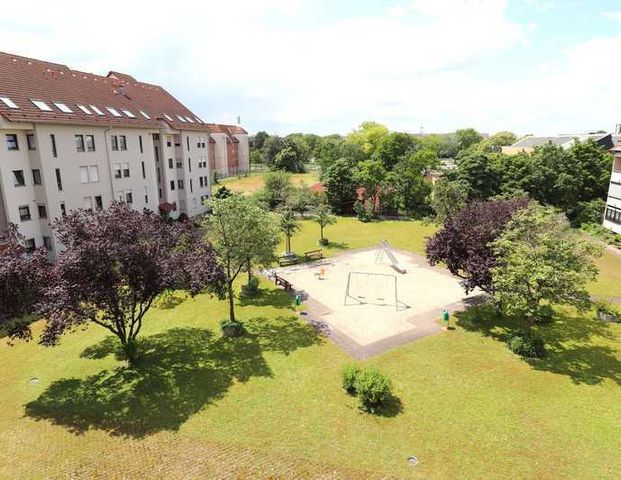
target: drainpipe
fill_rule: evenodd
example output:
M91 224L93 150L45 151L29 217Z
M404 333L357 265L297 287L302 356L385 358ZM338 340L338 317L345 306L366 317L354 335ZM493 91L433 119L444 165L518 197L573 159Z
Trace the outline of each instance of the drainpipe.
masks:
M111 196L111 201L115 201L113 182L114 181L111 162L110 163L109 142L108 134L112 127L107 127L104 132L104 138L106 147L105 150L106 155L106 159L108 166L110 182Z

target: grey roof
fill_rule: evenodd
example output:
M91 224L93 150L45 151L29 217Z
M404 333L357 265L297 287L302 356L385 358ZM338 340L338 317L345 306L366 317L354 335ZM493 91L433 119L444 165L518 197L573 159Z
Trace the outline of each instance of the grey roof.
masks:
M605 134L597 133L599 134L569 134L552 137L537 137L531 136L523 138L512 145L512 147L525 148L532 148L549 143L567 148L573 144L576 139L581 142L590 139L597 141L599 141L611 135L607 133Z

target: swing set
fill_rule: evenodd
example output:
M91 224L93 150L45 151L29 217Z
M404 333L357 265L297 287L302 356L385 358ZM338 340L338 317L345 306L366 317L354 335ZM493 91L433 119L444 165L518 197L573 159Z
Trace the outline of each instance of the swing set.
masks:
M397 279L396 275L378 273L362 272L349 272L346 288L344 303L345 306L356 305L394 306L396 311L401 311L410 307L398 299L397 283Z

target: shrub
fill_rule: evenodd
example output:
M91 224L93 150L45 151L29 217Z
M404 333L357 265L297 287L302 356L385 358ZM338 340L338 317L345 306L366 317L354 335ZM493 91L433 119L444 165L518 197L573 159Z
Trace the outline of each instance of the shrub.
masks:
M373 413L379 408L386 404L387 400L391 397L392 391L392 385L390 379L376 369L372 368L360 372L356 377L354 385L361 409Z
M238 321L232 321L228 319L224 319L220 324L222 332L224 337L232 338L241 336L245 333L245 329L242 323Z
M366 205L364 202L357 200L354 204L354 211L356 214L358 220L364 223L368 223L373 219L374 215L372 207Z
M361 372L361 369L356 365L346 365L342 371L342 383L343 389L347 391L348 394L352 395L356 395L356 390L355 386L357 378Z
M256 276L251 276L247 284L242 285L241 293L242 297L247 297L245 298L253 297L257 295L259 291L259 280Z
M184 212L183 212L178 216L177 221L180 222L185 223L189 221L189 219L188 215Z
M518 332L510 335L507 341L509 347L511 351L521 356L529 358L542 358L545 354L545 342L541 337L534 335L528 335L522 332Z

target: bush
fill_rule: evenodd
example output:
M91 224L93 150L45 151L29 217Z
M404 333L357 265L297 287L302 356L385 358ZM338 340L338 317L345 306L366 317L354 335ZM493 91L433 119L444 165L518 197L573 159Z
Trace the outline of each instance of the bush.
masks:
M228 319L221 321L220 325L224 337L232 338L241 336L245 333L245 329L242 323L238 321L232 321Z
M357 200L354 205L354 211L356 214L358 220L364 223L368 223L373 219L374 215L372 208L368 206L363 202Z
M259 291L259 280L256 276L251 276L247 284L242 285L241 292L242 297L247 297L245 298L253 297L257 295Z
M356 390L355 386L358 375L361 373L361 369L355 365L348 365L343 368L342 373L342 383L343 389L347 391L348 394L352 395L356 395Z
M361 409L373 413L379 408L386 404L392 393L392 385L390 379L376 369L372 368L359 372L356 376L354 387L359 401Z
M178 222L185 223L189 221L189 219L188 215L184 212L181 212L177 219Z
M545 342L541 337L534 335L530 335L520 332L518 333L514 333L509 336L507 343L511 351L521 356L529 358L542 358L545 354Z

